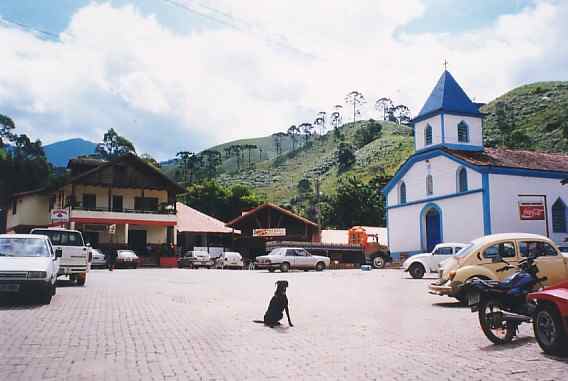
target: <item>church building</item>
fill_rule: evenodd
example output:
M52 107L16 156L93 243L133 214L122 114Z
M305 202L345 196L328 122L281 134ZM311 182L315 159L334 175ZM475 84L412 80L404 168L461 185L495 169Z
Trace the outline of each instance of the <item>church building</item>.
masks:
M432 250L435 245L442 242L468 242L483 235L511 232L521 232L543 234L559 243L568 238L566 207L568 200L568 187L562 185L561 180L568 178L568 156L564 155L520 150L483 147L483 115L479 110L479 105L472 101L449 72L445 70L417 117L413 119L415 151L400 167L393 178L383 190L386 199L389 246L394 258Z

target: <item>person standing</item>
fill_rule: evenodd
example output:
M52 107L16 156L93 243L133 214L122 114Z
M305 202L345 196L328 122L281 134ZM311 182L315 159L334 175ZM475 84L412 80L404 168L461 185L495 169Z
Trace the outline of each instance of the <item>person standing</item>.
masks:
M107 255L107 266L109 271L113 271L114 270L115 262L116 262L117 254L116 250L111 250Z

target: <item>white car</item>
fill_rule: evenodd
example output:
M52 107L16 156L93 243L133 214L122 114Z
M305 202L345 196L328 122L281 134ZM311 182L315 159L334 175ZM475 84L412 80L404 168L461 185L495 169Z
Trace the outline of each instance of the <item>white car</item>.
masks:
M412 256L405 261L402 266L405 272L409 272L414 279L421 279L426 272L435 273L439 273L440 264L444 261L458 253L461 249L467 245L463 243L443 243L436 245L431 253L423 253Z
M256 257L255 267L259 269L268 269L271 273L278 269L282 272L286 272L290 269L301 269L306 271L311 270L321 271L330 266L330 261L329 257L313 255L303 248L275 248L268 255Z
M96 249L91 249L92 256L91 267L92 268L102 268L107 267L107 263L105 255L98 250Z
M215 268L234 268L243 269L244 265L242 257L240 253L236 252L223 252L216 260Z
M39 297L42 304L49 304L56 291L56 281L59 268L59 259L62 254L60 249L55 250L47 237L38 235L12 234L0 235L0 294L9 293L31 293Z
M90 249L84 242L81 232L75 230L71 230L56 228L43 229L42 227L31 230L31 234L35 234L47 236L50 240L55 249L62 249L62 254L59 275L68 276L71 281L76 281L78 285L82 286L85 284L91 258Z

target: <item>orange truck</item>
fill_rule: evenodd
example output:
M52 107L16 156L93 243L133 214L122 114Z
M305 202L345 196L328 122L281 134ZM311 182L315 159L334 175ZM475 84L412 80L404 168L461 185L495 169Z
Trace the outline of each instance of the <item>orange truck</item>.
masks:
M348 243L352 245L360 245L366 262L379 269L385 267L386 263L393 262L387 247L379 243L378 234L368 234L365 228L360 226L355 226L348 230Z

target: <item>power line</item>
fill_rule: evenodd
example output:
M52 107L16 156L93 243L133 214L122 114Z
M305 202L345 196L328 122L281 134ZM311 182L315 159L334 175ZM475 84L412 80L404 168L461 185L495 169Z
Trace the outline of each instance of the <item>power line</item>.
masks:
M42 30L20 22L9 19L3 16L0 16L0 23L9 27L18 29L33 33L36 36L45 40L55 41L59 41L59 36L56 34L48 31Z
M187 12L192 13L216 23L221 24L235 30L252 35L258 35L258 33L254 32L255 27L246 21L239 20L228 13L205 4L199 3L194 3L203 8L217 14L223 18L216 17L198 10L191 6L186 2L181 2L177 0L162 0L162 1L179 8ZM293 46L282 41L284 37L279 35L277 39L264 36L260 36L261 39L270 44L276 45L286 49L294 51L304 56L311 58L316 58L316 56ZM256 29L260 29L257 26Z

